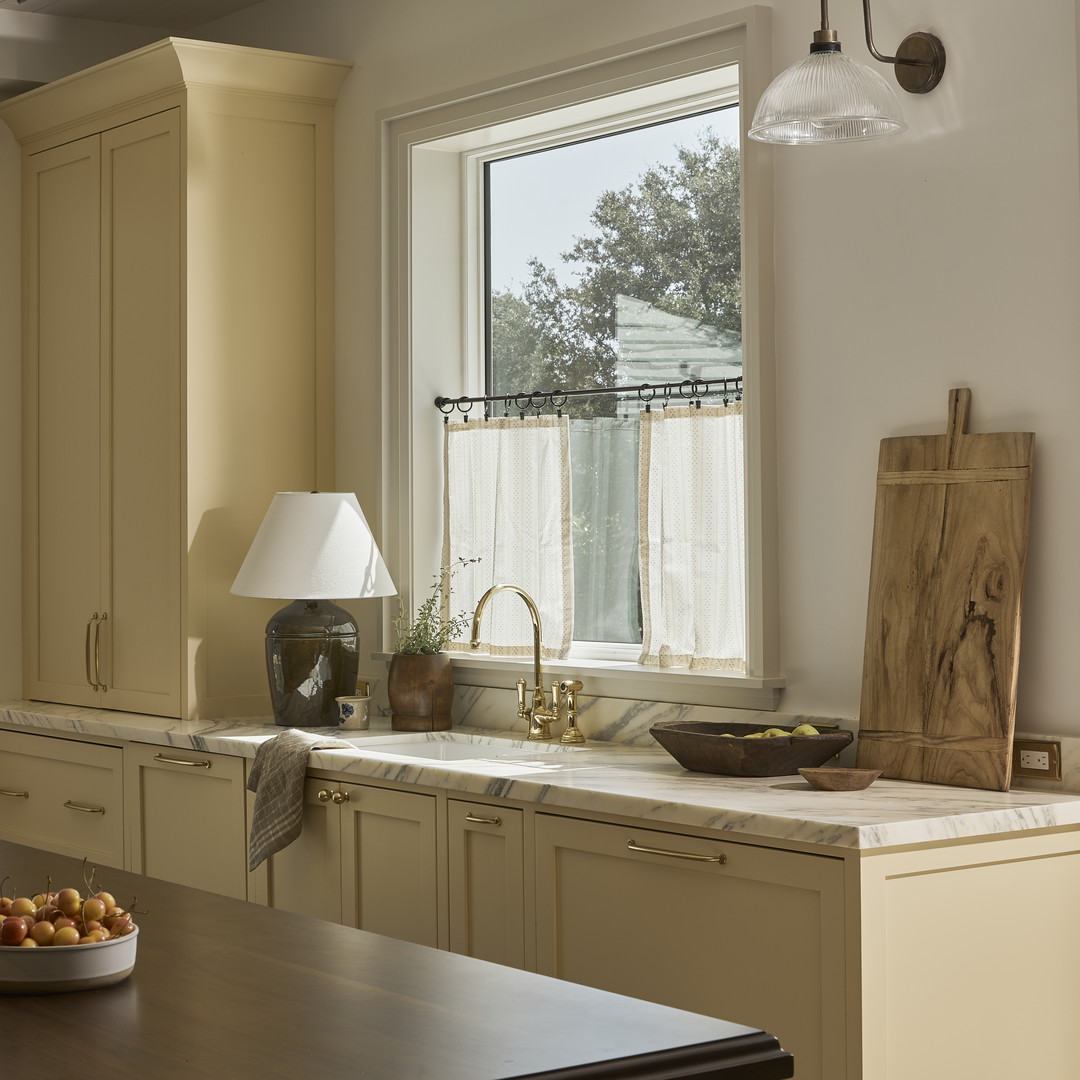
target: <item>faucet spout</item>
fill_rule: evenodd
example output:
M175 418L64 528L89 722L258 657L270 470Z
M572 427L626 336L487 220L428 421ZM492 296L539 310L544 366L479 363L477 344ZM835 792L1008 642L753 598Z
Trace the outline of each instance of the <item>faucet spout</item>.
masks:
M557 716L548 710L543 688L543 678L541 666L542 640L541 620L537 606L529 594L518 586L511 584L498 584L489 588L482 596L477 604L473 615L470 648L474 650L479 648L481 618L489 600L498 593L508 591L517 594L525 604L529 612L533 628L533 674L532 706L525 705L524 680L519 680L519 715L529 722L529 739L550 739L549 725Z

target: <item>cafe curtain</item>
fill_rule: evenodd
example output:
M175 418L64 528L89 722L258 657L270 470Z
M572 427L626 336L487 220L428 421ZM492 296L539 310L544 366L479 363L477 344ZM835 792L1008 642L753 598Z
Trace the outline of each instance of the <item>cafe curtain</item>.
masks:
M743 427L742 402L719 406L677 407L642 413L639 479L639 521L643 632L642 665L703 670L745 670L745 515L743 485Z
M449 611L471 613L485 590L493 584L507 583L519 586L533 598L541 615L545 658L564 658L570 649L573 627L573 568L571 544L571 492L568 418L543 415L523 418L495 418L444 424L444 509L443 566L458 560L480 560L460 566L453 575ZM533 625L525 605L516 595L499 594L488 603L481 625L482 649L490 655L532 655ZM466 649L464 640L451 646Z

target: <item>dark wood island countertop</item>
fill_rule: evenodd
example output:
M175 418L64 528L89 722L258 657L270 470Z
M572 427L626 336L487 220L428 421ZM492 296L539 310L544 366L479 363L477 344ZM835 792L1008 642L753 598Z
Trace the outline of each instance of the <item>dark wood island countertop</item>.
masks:
M61 1076L95 1080L193 1080L200 1077L362 1080L510 1080L514 1078L641 1080L712 1077L718 1080L782 1080L793 1075L793 1061L772 1036L754 1029L261 906L101 866L96 881L125 905L136 899L139 934L136 966L130 977L114 986L60 995L2 995L4 1073L13 1076ZM0 875L5 895L29 894L71 885L84 890L81 861L0 841Z

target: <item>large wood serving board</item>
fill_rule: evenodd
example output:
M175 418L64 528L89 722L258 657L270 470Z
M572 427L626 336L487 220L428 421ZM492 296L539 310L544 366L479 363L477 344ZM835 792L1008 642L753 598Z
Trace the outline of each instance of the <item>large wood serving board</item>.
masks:
M1022 592L1027 547L1034 434L1022 433L966 434L970 389L950 390L947 432L943 435L886 438L880 446L857 758L858 767L879 769L888 777L998 790L1010 787Z

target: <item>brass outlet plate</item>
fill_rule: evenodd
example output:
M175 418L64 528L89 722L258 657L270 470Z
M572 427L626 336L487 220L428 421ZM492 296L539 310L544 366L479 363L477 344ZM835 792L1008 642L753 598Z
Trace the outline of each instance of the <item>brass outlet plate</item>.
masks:
M1059 741L1014 740L1012 754L1013 766L1013 776L1061 781L1062 777L1061 770L1061 745Z

